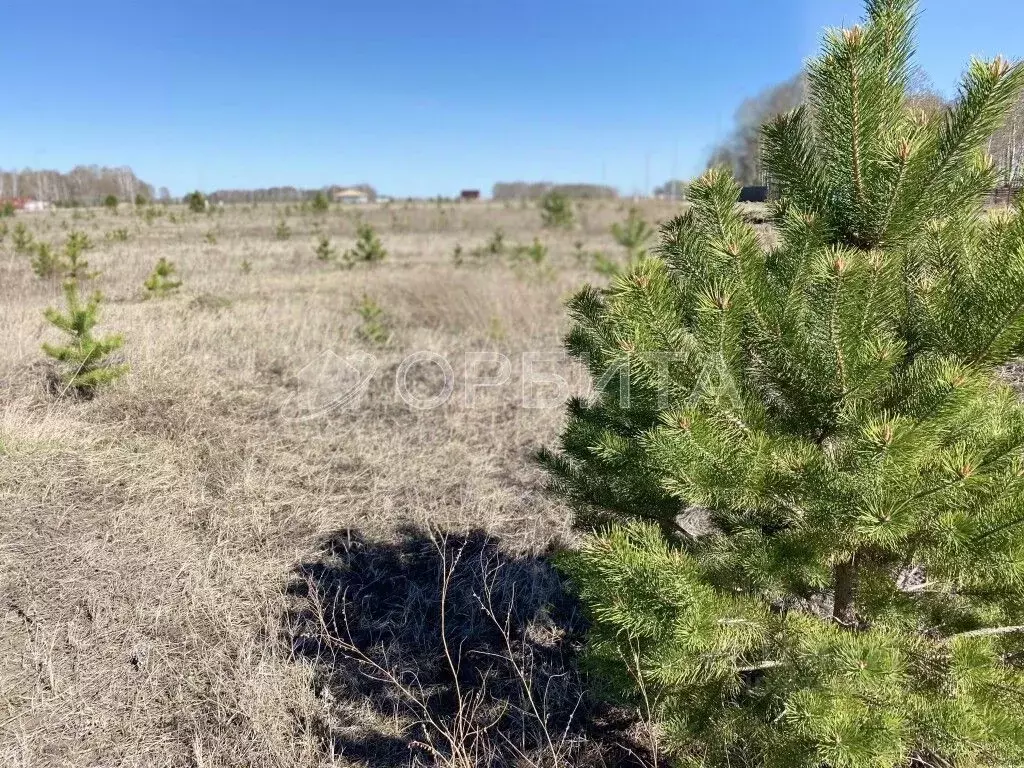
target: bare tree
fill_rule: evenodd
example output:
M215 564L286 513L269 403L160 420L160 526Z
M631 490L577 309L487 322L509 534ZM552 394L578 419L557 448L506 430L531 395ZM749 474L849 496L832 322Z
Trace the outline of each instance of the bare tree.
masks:
M730 168L738 181L743 184L759 184L764 182L760 148L760 127L769 119L798 107L803 101L805 89L805 76L800 73L781 83L768 88L756 95L743 101L735 113L734 126L729 135L713 149L707 167L724 166Z

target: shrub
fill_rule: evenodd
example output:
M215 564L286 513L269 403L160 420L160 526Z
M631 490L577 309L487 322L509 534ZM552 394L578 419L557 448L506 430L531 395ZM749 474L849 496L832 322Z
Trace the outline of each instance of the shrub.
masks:
M126 228L116 228L107 233L106 238L112 242L127 242L129 239L129 230Z
M278 224L275 231L275 238L279 240L286 240L290 239L292 232L286 221L282 219Z
M328 198L322 191L318 191L310 204L314 213L326 213L330 208L330 204Z
M78 231L71 231L65 241L64 250L65 262L68 277L74 280L91 279L98 273L90 273L88 261L83 258L84 252L94 247L86 233Z
M592 265L595 271L599 274L606 277L614 277L619 275L623 272L621 264L616 261L603 252L597 251L592 254Z
M22 222L18 222L13 229L12 239L12 243L15 253L20 254L24 254L30 252L33 248L33 237Z
M344 255L345 261L350 264L358 262L378 262L386 258L387 253L375 231L369 223L360 223L357 228L357 239L353 248L346 251Z
M135 195L134 202L137 207L142 207L150 204L151 201L144 195L140 193Z
M51 279L63 273L65 268L65 263L61 256L49 243L41 242L35 244L34 251L30 264L33 271L37 276L43 279Z
M809 105L764 126L765 161L781 199L772 210L780 239L767 248L735 208L738 186L723 170L711 170L688 190L694 207L663 227L658 257L644 260L605 290L584 289L570 304L575 323L567 344L599 383L596 401L573 400L560 454L542 453L557 488L574 504L579 525L602 524L603 532L560 562L576 585L594 624L586 653L604 694L650 713L669 750L685 765L875 767L1009 765L1024 761L1024 524L1024 407L994 369L1024 351L1024 207L1004 217L983 217L980 202L996 180L992 163L980 153L1024 88L1024 68L1000 60L970 63L957 101L938 119L924 120L906 108L914 12L910 0L871 0L866 25L828 33L822 55L808 66Z
M178 290L181 285L181 281L175 278L177 271L176 266L165 258L161 257L155 266L154 270L144 283L146 289L150 297L161 297Z
M98 387L116 380L128 372L129 366L125 364L112 364L107 358L123 346L123 336L117 335L98 337L92 333L98 321L98 312L102 297L97 291L84 304L79 297L77 282L69 280L63 285L67 308L64 312L52 308L45 310L45 317L54 326L70 337L67 343L62 345L44 343L41 348L49 356L61 364L60 375L65 391L73 391L78 394L89 395Z
M201 213L207 210L208 206L208 202L206 196L197 190L187 194L184 198L184 202L192 213Z
M387 318L381 306L371 297L364 295L356 310L362 322L357 332L362 339L373 344L382 345L387 344L390 340L392 335Z
M320 236L314 251L318 260L325 262L331 261L335 255L335 250L331 244L330 238L326 236Z
M654 231L641 216L639 210L635 207L631 207L625 221L621 223L615 223L609 228L615 241L627 251L628 261L630 265L646 255L646 245L654 235Z
M0 205L0 218L9 218L14 217L15 213L15 208L12 202L7 202Z
M572 203L566 195L560 192L553 190L543 196L540 201L540 208L543 225L548 228L571 228L574 223L575 219Z
M493 234L491 240L484 246L484 253L491 256L501 256L505 251L505 235L502 229L498 227Z
M6 223L0 223L0 244L2 244L6 238L9 233L9 229Z
M118 198L114 195L110 194L105 197L103 201L104 207L111 211L116 211L118 207L119 203Z
M544 263L548 253L548 249L538 238L534 238L532 244L528 245L517 245L514 250L513 254L516 259L526 259L536 265L540 265Z

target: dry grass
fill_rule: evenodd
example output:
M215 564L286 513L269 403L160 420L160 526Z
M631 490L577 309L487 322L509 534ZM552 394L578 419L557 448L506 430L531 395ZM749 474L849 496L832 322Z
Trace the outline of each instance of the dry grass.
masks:
M41 311L59 300L58 286L36 279L23 257L0 245L0 323L7 341L0 355L0 760L3 766L309 766L354 764L325 744L324 729L337 717L320 662L297 663L279 637L295 599L285 593L297 563L308 563L324 539L349 530L386 542L401 528L484 531L516 541L516 552L536 554L567 533L567 511L542 492L543 479L529 459L534 448L554 442L563 416L558 402L585 380L558 352L565 324L561 301L586 280L601 279L573 256L575 242L616 254L607 226L624 215L625 203L587 203L579 230L562 233L541 232L538 212L515 205L393 206L365 210L391 255L382 265L345 270L315 260L316 231L326 232L341 250L352 244L356 221L351 211L287 216L292 238L274 239L285 206L237 209L147 222L129 212L24 216L35 237L59 242L69 229L84 229L98 245L88 256L104 293L103 328L124 332L131 374L90 401L55 400L46 390L40 342L53 338ZM373 353L380 364L358 409L333 411L317 419L294 419L304 391L303 369L325 351ZM410 410L394 393L394 373L407 352L433 350L450 360L457 379L451 401L434 410ZM457 243L468 251L485 243L499 226L511 244L541 239L550 247L546 268L475 259L456 269L451 256ZM178 264L184 285L179 295L145 301L141 284L161 255ZM465 377L481 371L481 353L502 353L512 362L509 384L476 390L469 406ZM553 353L544 369L568 377L567 389L523 387L522 355L540 349ZM356 308L365 294L383 308L391 339L384 347L363 340ZM647 202L644 212L650 221L669 218L672 205ZM437 377L421 366L409 380L426 393ZM128 242L108 241L104 234L128 227ZM387 727L409 735L412 727L396 720ZM525 407L545 395L550 407Z

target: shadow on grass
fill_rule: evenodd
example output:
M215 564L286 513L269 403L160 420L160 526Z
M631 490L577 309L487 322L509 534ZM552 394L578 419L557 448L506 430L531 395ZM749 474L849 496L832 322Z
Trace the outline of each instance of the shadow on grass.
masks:
M640 766L653 764L635 740L638 729L631 715L590 701L577 663L586 623L574 598L566 592L559 576L543 556L519 553L479 531L458 535L407 529L391 541L370 541L348 531L324 540L320 558L297 566L289 591L294 605L286 620L286 634L295 658L315 665L318 692L330 710L322 727L325 751L376 767L395 766Z

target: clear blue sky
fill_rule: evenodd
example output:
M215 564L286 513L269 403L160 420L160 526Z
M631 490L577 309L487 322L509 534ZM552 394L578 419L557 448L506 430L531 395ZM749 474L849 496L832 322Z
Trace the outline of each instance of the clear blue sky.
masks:
M605 181L628 193L650 184L700 171L709 147L728 127L740 99L793 74L816 49L821 26L852 24L862 15L859 0L365 0L271 2L267 0L48 0L44 1L3 2L0 66L5 73L0 128L0 168L43 167L66 170L79 163L130 165L143 179L181 195L187 190L282 185L311 186L368 181L383 193L398 195L454 194L462 187L489 189L496 180ZM1024 56L1024 3L1020 0L923 0L918 59L940 90L951 93L970 54Z

